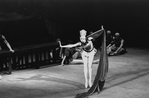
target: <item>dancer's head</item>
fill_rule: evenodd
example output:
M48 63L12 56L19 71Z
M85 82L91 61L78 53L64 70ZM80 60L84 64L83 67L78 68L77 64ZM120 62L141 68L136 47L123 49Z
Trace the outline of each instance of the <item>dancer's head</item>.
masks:
M115 33L115 37L116 39L120 37L120 33Z
M110 35L111 33L110 29L109 31L108 29L107 34Z
M86 32L87 34L86 30L82 29L84 30L80 30L80 41L85 43L86 41Z
M119 36L121 35L117 32L116 34L115 32L115 36Z

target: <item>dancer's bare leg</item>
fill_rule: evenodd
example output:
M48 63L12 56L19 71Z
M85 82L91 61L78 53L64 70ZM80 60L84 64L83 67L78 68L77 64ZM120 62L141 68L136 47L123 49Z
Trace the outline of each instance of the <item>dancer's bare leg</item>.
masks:
M84 65L84 71L85 83L85 88L89 87L88 86L88 79L87 75L88 77L87 66L87 57L84 55L82 55L82 57Z
M66 58L66 56L63 56L63 58L61 64L63 66L64 66L64 62Z
M88 66L89 78L89 87L93 86L92 85L92 63L94 58L94 54L93 53L91 54L90 55L88 59Z

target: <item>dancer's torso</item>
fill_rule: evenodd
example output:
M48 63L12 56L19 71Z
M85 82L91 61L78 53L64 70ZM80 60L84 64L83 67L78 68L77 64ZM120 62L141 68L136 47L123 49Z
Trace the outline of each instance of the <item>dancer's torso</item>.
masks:
M82 43L81 41L81 46L83 51L87 52L91 52L94 48L93 43L92 42L88 43L90 42Z

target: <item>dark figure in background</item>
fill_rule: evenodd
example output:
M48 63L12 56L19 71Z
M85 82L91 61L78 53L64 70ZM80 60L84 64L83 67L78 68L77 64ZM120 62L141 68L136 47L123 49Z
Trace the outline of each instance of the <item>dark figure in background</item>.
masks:
M75 59L73 58L73 54L76 52L75 48L63 48L62 51L62 58L61 65L64 66L66 64L71 64L69 63L73 61L71 60ZM72 41L70 40L68 40L68 44L72 44Z
M115 35L113 41L112 40L111 45L110 43L107 47L107 54L110 55L118 55L123 54L127 52L124 44L124 39L121 38L119 33L115 33Z
M107 45L111 44L112 40L113 42L114 37L109 29L106 33L106 45L109 46Z
M63 51L63 56L61 64L63 66L66 64L70 64L70 61L71 63L73 59L72 55L73 56L75 50L72 48L64 48Z
M8 47L11 52L14 52L14 50L13 50L8 42L4 36L5 35L1 35L0 33L0 50L3 50L3 46L4 48L5 46ZM2 58L0 61L0 66L3 66L1 65L3 61L2 62ZM2 76L0 74L0 79L2 79Z
M106 46L109 46L114 39L114 37L109 29L108 31L107 29L106 36ZM100 52L101 50L102 45L100 48ZM100 42L102 42L101 40ZM108 50L108 47L107 48Z

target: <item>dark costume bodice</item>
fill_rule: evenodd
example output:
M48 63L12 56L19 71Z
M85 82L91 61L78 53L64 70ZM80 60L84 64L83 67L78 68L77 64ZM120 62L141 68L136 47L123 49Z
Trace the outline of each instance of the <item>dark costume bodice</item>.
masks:
M93 45L88 43L89 42L83 43L81 41L81 46L83 50L87 52L91 52L94 48L94 46Z
M113 40L114 39L112 35L107 35L106 40L106 45L109 45Z

